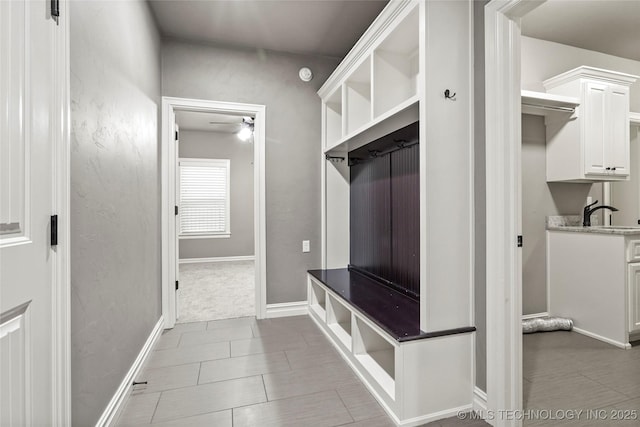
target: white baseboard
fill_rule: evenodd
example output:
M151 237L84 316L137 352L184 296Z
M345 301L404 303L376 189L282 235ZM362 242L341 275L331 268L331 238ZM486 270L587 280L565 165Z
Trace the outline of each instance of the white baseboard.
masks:
M549 317L549 313L547 312L543 312L539 313L536 313L525 315L522 316L522 320L527 320L536 318Z
M266 309L266 318L273 318L295 316L308 314L308 301L298 301L300 302L295 302L272 304L267 304Z
M100 418L96 424L96 427L108 427L115 425L123 403L130 394L132 383L140 372L143 366L161 334L163 330L164 322L164 317L161 316L129 370Z
M487 420L487 393L483 390L479 389L477 386L473 388L473 411L481 418L493 426L493 420Z
M222 257L200 258L187 258L179 260L179 264L204 263L219 262L244 261L255 261L255 255L250 255L248 256L238 256Z
M578 333L589 337L595 339L599 340L619 348L626 349L630 349L631 345L628 343L622 343L602 336L585 330L574 326L572 330Z

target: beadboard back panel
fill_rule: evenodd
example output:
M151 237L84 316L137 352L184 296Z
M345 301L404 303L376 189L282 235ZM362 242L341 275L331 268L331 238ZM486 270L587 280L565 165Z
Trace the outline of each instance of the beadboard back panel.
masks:
M380 154L370 158L363 158L361 149L357 155L360 160L352 163L350 170L350 264L388 282L414 297L419 295L420 280L419 233L419 144L392 151L400 142L414 142L417 138L417 122L409 127L393 133L372 143ZM408 131L415 130L415 136L406 137ZM398 137L398 132L402 132L402 139Z

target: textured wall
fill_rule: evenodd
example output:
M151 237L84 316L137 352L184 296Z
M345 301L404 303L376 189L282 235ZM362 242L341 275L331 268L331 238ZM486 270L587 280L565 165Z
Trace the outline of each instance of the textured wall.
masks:
M254 255L254 218L253 211L254 207L253 180L253 141L241 141L235 134L229 133L180 130L179 157L187 158L230 159L231 174L230 179L231 198L230 203L231 207L230 216L231 238L195 239L181 239L179 243L179 259L239 256Z
M320 99L315 93L337 64L338 60L261 51L233 49L168 41L162 45L162 95L169 96L259 104L266 105L266 188L267 304L306 300L305 278L307 269L320 268L320 168L321 162ZM314 78L310 83L303 83L298 77L298 69L307 65L313 70ZM301 242L306 239L311 241L311 253L301 253Z
M142 1L112 2L100 1L82 2L70 2L71 46L71 307L72 418L74 427L94 425L119 386L160 316L160 269L158 147L157 130L160 93L160 42L148 5Z

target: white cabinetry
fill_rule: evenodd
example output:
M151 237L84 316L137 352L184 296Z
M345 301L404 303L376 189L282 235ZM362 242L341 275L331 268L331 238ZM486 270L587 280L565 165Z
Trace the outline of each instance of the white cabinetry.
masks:
M322 269L343 269L349 265L350 172L347 159L349 152L419 120L420 198L420 276L419 328L426 334L474 325L472 304L473 274L473 171L474 157L473 132L473 1L456 1L391 0L317 93L322 99L322 134L323 154L328 157L322 168ZM472 373L466 368L455 374L445 365L428 364L418 349L426 349L443 360L455 360L468 367L472 366L474 356L471 347L473 333L445 336L404 344L392 343L363 316L348 317L353 308L329 295L324 298L317 282L309 286L310 314L319 322L394 420L403 425L415 425L456 414L456 410L471 408L473 385ZM423 392L428 383L446 388L446 392ZM414 400L422 394L429 397L428 402ZM455 269L450 268L452 258L460 262ZM444 94L447 89L456 99L447 99ZM443 376L456 376L456 381L443 380Z
M636 80L637 76L583 66L544 81L545 88L549 94L578 97L581 103L571 117L555 115L546 117L547 131L547 181L567 181L578 182L627 180L629 176L630 150L629 117L629 86Z
M621 233L593 232L548 231L549 313L554 316L573 318L575 331L622 348L630 348L630 342L640 338L640 227L637 231L627 230Z
M628 268L628 282L629 290L628 288L629 302L629 333L632 334L640 332L640 263L631 263Z

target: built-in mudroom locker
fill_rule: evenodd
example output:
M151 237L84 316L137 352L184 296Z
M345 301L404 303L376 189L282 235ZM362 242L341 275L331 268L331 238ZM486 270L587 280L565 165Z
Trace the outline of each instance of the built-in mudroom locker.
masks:
M392 0L317 93L322 99L323 164L322 175L322 267L307 273L308 312L397 425L415 426L471 410L474 390L473 246L474 242L473 171L473 2L427 2L415 0Z

